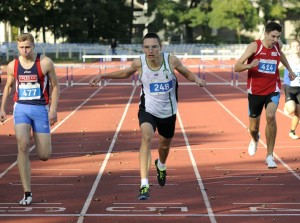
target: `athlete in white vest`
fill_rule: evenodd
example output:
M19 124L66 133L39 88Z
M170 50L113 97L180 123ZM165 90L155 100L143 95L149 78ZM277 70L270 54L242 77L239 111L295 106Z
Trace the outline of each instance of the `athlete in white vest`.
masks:
M142 86L140 96L140 100L138 116L140 128L142 133L142 137L140 151L140 168L141 184L139 191L138 199L145 200L149 198L150 194L148 177L151 164L151 144L156 128L159 134L159 149L158 147L159 158L155 160L155 164L157 172L157 179L160 186L164 186L166 181L167 172L166 171L166 162L169 152L172 139L174 135L177 109L177 79L174 73L174 69L191 82L195 82L199 86L203 87L206 83L196 75L186 68L176 56L166 53L161 53L161 41L157 34L153 33L148 33L143 38L142 45L144 54L141 55L140 58L134 60L129 68L101 75L94 76L90 81L90 86L95 86L103 78L117 79L128 78L138 72Z
M293 139L299 139L299 137L295 132L299 122L300 112L300 48L298 40L294 40L290 43L291 53L287 58L292 69L296 76L297 77L293 80L289 80L289 73L287 69L285 69L284 74L284 82L285 86L284 90L285 94L285 104L284 111L288 114L294 114L291 124L291 128L289 133L289 137Z

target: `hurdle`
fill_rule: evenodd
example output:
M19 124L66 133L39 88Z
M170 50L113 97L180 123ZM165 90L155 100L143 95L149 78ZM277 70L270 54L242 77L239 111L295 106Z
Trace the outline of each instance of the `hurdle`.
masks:
M63 85L68 87L69 85L69 66L63 65L54 65L55 68L66 68L66 72L65 73L66 75L65 78L66 76L65 83L59 83L59 85Z
M206 85L227 85L234 86L234 69L232 65L206 65L202 67L203 72L202 79L205 80L206 80L206 73L210 73L210 75L211 75L218 78L219 79L223 81L221 82L207 82ZM230 73L230 81L227 80L212 72L207 72L206 69L207 68L223 68L223 69L227 68L231 68Z
M194 68L194 72L200 79L202 75L203 80L207 80L208 74L216 77L220 79L220 82L210 82L206 85L227 85L234 86L235 82L234 77L233 66L224 64L224 60L236 60L239 56L235 54L230 54L230 50L223 50L219 51L219 54L213 54L214 50L202 50L200 55L186 55L188 54L175 55L184 62L189 59L198 59L199 62L196 60L196 65L186 65L186 67ZM99 59L100 68L103 74L107 73L107 70L119 67L120 69L124 69L127 67L125 63L129 60L140 58L140 55L83 55L82 57L84 67L89 67L89 65L84 64L88 59ZM134 78L137 76L133 74L131 82L117 82L109 81L105 78L103 81L103 86L116 85L125 85L138 86L141 84L138 78ZM227 74L231 74L226 79L217 74L206 71L210 68L230 69ZM111 63L113 59L119 59L120 65L109 65L108 62ZM214 65L208 64L204 61L211 61L214 60L220 61L218 65ZM193 85L196 83L188 82L181 83L180 81L179 85ZM224 71L221 73L225 73L228 71Z
M70 65L71 75L70 85L71 87L76 86L88 86L89 84L89 82L80 82L83 80L87 78L88 78L88 76L76 82L74 80L74 67L81 68L85 69L86 67L91 68L97 68L98 70L98 74L102 75L101 74L102 70L101 68L103 67L99 66L91 65L92 66L87 66L83 67L82 65L72 65L71 67ZM101 79L97 85L99 86L103 86L102 85Z
M236 81L235 82L235 86L244 85L248 84L246 83L248 82L239 82L239 74L237 71L235 74L236 78L235 76Z

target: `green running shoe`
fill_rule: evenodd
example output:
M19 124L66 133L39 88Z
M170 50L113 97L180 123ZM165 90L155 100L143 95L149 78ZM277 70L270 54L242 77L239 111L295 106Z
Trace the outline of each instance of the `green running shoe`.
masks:
M158 159L155 160L155 164L157 171L157 179L158 183L160 186L164 186L166 182L166 177L167 175L166 170L160 170L158 167Z
M146 186L142 186L139 191L139 194L138 199L141 200L145 200L149 199L150 195L150 191L149 187Z

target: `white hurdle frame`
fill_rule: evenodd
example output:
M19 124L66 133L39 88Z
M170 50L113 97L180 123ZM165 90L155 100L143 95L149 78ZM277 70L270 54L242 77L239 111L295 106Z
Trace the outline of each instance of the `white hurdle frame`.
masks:
M82 57L83 61L83 65L60 65L55 67L66 67L66 83L60 83L60 85L71 86L78 86L76 85L82 86L89 85L89 83L79 82L74 82L74 78L73 69L75 67L89 68L93 67L99 69L99 74L106 73L106 68L114 68L118 67L122 69L129 67L124 65L116 66L109 66L104 64L96 65L98 66L92 65L85 65L86 59L99 59L99 63L105 63L108 58L110 62L112 60L117 58L122 60L120 61L127 61L127 59L132 59L139 58L141 55L83 55ZM238 74L234 75L233 66L231 65L223 65L225 64L217 65L204 65L200 63L200 65L191 65L186 67L198 68L198 74L199 78L202 74L202 77L205 81L206 75L206 68L215 68L219 67L224 68L231 68L231 80L222 82L210 82L206 85L232 85L230 86L241 84L243 84L238 82ZM238 59L237 55L190 55L184 54L186 55L175 55L181 59L199 59L200 61L211 60L215 59L221 61L231 59ZM141 84L136 74L132 76L132 81L119 83L111 82L106 79L100 81L98 85L102 87L102 81L103 81L103 86L114 85L126 85L133 86L137 85L137 86ZM195 85L195 83L189 82L179 82L179 85ZM70 80L68 79L70 75Z

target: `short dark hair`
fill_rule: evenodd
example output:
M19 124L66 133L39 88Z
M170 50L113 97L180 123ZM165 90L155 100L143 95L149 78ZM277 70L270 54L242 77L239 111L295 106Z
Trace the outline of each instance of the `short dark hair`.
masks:
M148 33L143 37L142 44L143 44L145 39L148 39L153 38L158 40L160 47L161 45L161 41L159 37L156 33L148 32L150 33Z
M282 26L279 24L273 21L269 22L268 22L265 27L265 31L266 33L270 33L270 32L275 30L279 32L282 32Z

